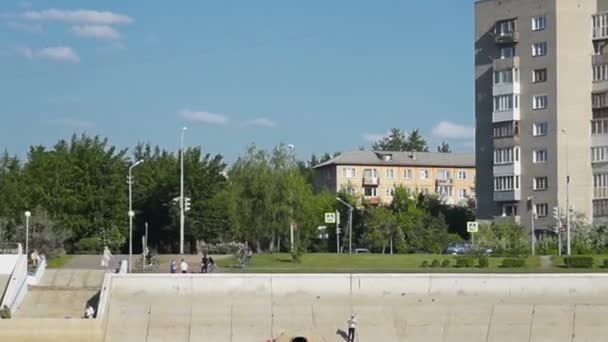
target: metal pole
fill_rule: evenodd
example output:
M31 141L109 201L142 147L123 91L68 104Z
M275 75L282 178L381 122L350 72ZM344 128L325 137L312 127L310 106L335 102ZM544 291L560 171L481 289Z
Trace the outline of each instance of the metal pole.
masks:
M128 214L129 218L129 266L128 264L129 269L129 273L131 273L132 269L132 243L133 235L132 237L133 229L133 221L132 198L132 174L133 164L129 169L128 181L129 189L128 193L129 199L129 210Z
M531 239L532 247L531 251L533 257L535 254L535 245L536 241L535 234L535 218L536 214L534 204L534 199L532 196L532 204L531 223L531 229L532 235Z
M337 254L340 254L340 228L339 223L340 225L339 214L340 214L338 210L336 210L336 238L337 250Z
M352 215L353 209L351 208L353 207L349 208L349 254L352 254Z
M290 225L290 248L291 252L294 252L294 230L293 221Z
M570 215L569 192L570 183L569 166L569 149L566 141L566 223L567 255L570 256L571 254L571 241L570 220ZM567 139L567 132L564 128L562 131Z
M187 128L183 126L181 134L180 155L180 215L180 254L184 255L184 227L185 223L184 206L184 135Z
M148 247L148 222L145 222L145 245L144 252Z
M28 211L27 210L25 214L26 218L26 236L25 249L26 261L29 257L28 255L29 241L29 222L30 212Z

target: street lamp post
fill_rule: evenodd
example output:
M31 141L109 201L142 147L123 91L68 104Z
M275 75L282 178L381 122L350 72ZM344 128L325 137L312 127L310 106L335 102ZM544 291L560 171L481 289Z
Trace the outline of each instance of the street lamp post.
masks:
M31 212L29 211L25 211L24 216L25 214L26 222L26 235L25 248L25 252L26 258L28 257L29 239L29 219L31 215Z
M349 235L349 254L352 254L352 221L353 207L345 201L338 197L336 197L336 200L348 207L349 211L348 233Z
M530 196L528 199L530 203L531 217L531 253L533 257L535 254L535 247L536 241L535 232L535 228L536 210L533 196Z
M180 254L184 255L184 227L185 223L184 204L184 137L187 127L183 127L181 132L180 155L180 197L179 201L180 211Z
M570 185L569 162L569 152L568 154L569 148L567 141L565 145L566 147L566 229L567 251L567 255L570 256L571 254L571 238L570 219L570 215L569 192ZM567 139L567 133L566 129L561 129Z
M133 217L135 216L134 212L132 208L132 188L133 180L132 171L137 165L141 164L144 160L139 160L133 164L129 167L128 174L128 180L127 182L129 186L129 209L128 213L129 219L129 266L128 264L129 270L130 274L132 270L132 252L133 242L132 244L133 236Z
M293 208L293 189L290 189L290 221L290 248L291 252L295 252L294 235L294 229ZM290 151L291 162L295 158L294 153L295 147L293 144L289 144L288 148Z

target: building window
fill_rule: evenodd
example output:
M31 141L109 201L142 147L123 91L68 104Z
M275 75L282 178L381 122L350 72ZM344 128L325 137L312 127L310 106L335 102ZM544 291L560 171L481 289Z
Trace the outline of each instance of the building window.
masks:
M394 169L386 169L385 171L385 175L387 179L393 179L394 177Z
M497 191L510 191L514 190L519 189L519 176L497 176L499 177L494 177L494 190Z
M507 94L509 95L503 95L495 96L493 97L494 103L494 112L512 110L515 108L518 108L519 95L511 94Z
M547 133L547 123L545 122L540 122L538 123L534 123L533 126L533 135L536 136L545 136Z
M441 197L451 197L452 195L452 187L450 186L437 186L436 193Z
M393 197L395 193L395 189L393 188L390 188L386 189L386 196L389 197Z
M547 69L545 68L541 68L543 69L535 69L533 72L533 82L535 83L539 83L546 82L547 80Z
M603 162L604 162L608 161L608 146L601 146L599 147L592 147L591 150L591 159L592 163Z
M458 189L458 197L461 199L466 199L467 197L467 190L465 189Z
M377 178L378 176L377 169L365 169L364 172L364 177L369 178Z
M355 178L356 176L356 169L354 168L342 168L342 176L346 178Z
M534 177L533 182L533 190L546 190L547 188L547 177Z
M535 213L537 217L546 217L548 214L548 204L544 203L540 203L542 204L535 204Z
M608 80L608 64L603 64L599 65L594 65L593 68L593 81L595 82L604 81Z
M504 204L502 208L502 216L516 216L517 214L517 205L513 204Z
M451 171L449 170L439 170L437 173L436 178L442 180L447 180L451 179Z
M420 179L425 180L429 179L429 171L426 169L421 169L420 172Z
M608 119L597 119L591 121L591 133L595 135L602 134L608 134Z
M412 179L412 171L411 169L407 169L405 170L404 171L404 178L407 179Z
M534 43L532 46L532 55L533 57L544 56L547 54L547 43L545 42L540 42L538 43Z
M467 178L467 171L465 170L459 170L458 173L458 179L461 180L466 180Z
M519 135L519 121L514 121L512 122L501 122L493 124L493 138L510 137Z
M367 197L377 197L377 188L375 187L365 187L364 190L364 196Z
M496 71L494 73L494 83L495 85L500 84L510 84L514 82L512 81L518 82L519 80L519 70L517 69L506 69L508 70Z
M539 150L533 150L533 162L536 163L545 163L547 160L547 151L546 149L543 149Z
M533 97L533 109L537 110L542 109L546 109L548 104L548 96L546 95L536 95L534 96Z
M593 187L594 191L593 196L594 199L599 199L608 198L608 173L599 173L593 175Z
M538 16L532 18L532 31L537 31L544 30L546 27L546 16Z
M508 20L504 20L496 22L495 27L495 34L499 36L507 36L513 33L516 29L516 20L514 19L510 19Z
M519 147L510 147L508 148L498 148L494 150L494 164L507 164L519 161Z
M500 57L501 59L512 58L515 56L515 48L513 47L501 47L500 50Z
M608 14L604 13L601 14L593 15L592 19L593 23L593 38L600 38L608 36Z

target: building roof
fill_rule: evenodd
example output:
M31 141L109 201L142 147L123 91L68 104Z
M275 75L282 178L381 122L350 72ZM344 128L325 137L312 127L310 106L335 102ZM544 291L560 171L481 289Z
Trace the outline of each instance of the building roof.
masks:
M462 167L471 168L475 167L475 154L450 153L428 152L381 151L352 151L346 152L323 163L317 165L312 168L320 168L332 165L346 165L395 166L418 166L441 167ZM388 155L392 156L389 158L384 158Z

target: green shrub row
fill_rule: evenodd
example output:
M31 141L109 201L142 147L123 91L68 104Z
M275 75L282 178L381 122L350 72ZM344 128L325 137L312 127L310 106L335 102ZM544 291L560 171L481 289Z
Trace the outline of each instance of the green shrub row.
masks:
M593 257L579 256L570 256L564 258L564 265L569 268L592 268L594 263L594 261ZM604 267L606 264L606 259L604 262Z
M482 256L477 258L473 257L465 256L456 257L454 267L459 268L472 268L470 267L488 268L490 265L490 259L486 256ZM451 266L451 262L449 259L445 259L441 262L435 259L430 262L425 260L421 263L420 267L427 268L429 267L434 268L440 267L442 268L446 268ZM513 265L509 267L514 267Z
M526 260L522 258L504 258L502 262L501 267L506 268L515 268L524 267L526 262Z
M434 268L439 267L445 268L450 267L450 260L448 259L444 259L441 263L439 260L435 259L430 263L427 261L426 260L421 263L420 267L426 268L430 267Z

